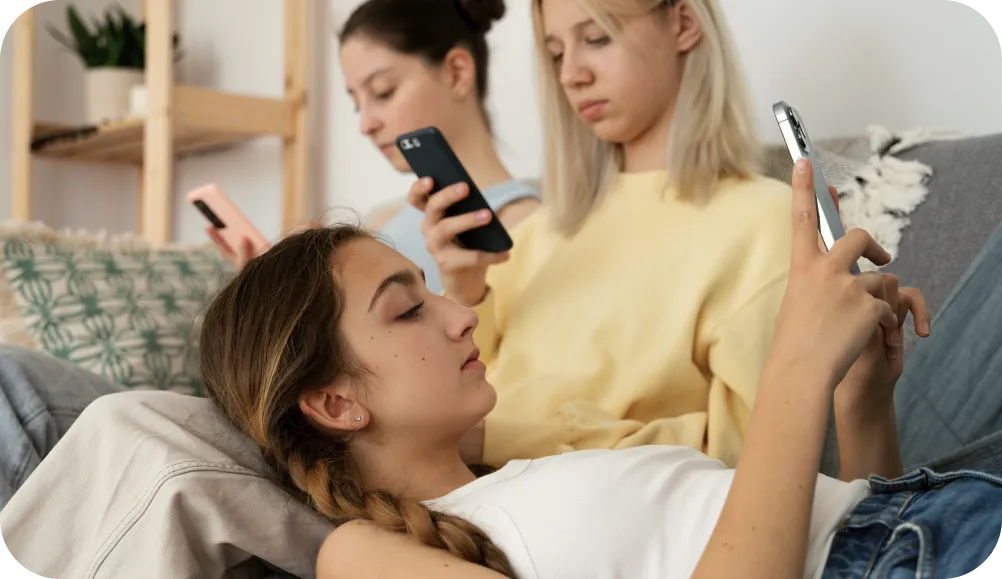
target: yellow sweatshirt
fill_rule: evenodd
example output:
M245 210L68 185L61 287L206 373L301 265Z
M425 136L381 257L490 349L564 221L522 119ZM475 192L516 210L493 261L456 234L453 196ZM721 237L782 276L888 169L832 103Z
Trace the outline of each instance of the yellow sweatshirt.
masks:
M488 271L489 293L477 309L481 320L474 337L488 366L488 378L498 392L498 403L485 422L484 462L494 465L573 450L660 444L691 446L735 467L764 363L770 350L775 317L785 290L790 254L790 187L768 178L724 182L706 206L676 200L674 191L661 192L662 172L619 174L614 187L576 235L565 239L552 229L546 209L539 210L511 232L515 243L509 261Z

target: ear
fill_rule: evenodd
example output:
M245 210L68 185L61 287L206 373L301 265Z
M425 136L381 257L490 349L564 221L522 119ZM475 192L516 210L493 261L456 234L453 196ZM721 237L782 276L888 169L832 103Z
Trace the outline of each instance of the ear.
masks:
M700 23L686 1L680 1L676 7L675 24L673 31L676 35L677 50L681 53L685 54L692 50L699 42L702 38L702 31Z
M327 386L320 389L303 392L299 398L299 408L307 418L322 428L332 430L353 432L361 430L366 427L370 420L370 415L367 409L352 395L347 386L338 384Z
M450 88L452 93L457 100L461 100L476 90L476 65L472 55L467 49L460 47L455 47L448 52L443 60L441 67L445 76L445 80Z

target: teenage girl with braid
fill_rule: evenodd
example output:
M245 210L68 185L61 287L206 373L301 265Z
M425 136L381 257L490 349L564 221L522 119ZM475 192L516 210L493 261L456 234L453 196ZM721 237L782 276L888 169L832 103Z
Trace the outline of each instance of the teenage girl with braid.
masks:
M817 246L817 212L810 165L799 163L793 179L791 269L740 463L736 471L688 446L649 445L620 450L584 450L533 460L516 460L478 479L459 455L462 438L492 409L497 399L472 338L479 320L474 310L425 288L420 268L362 230L348 226L311 230L292 236L246 266L212 303L202 327L201 367L210 396L232 421L256 441L287 487L336 525L318 556L319 579L367 577L473 578L747 578L960 576L981 564L996 545L1002 520L1002 478L973 471L939 474L923 469L903 478L894 422L893 389L903 365L899 333L910 311L920 334L930 315L918 291L898 288L895 277L877 273L850 275L849 265L862 257L883 265L891 257L864 232L854 229L827 254ZM816 474L830 408L839 420L840 480Z

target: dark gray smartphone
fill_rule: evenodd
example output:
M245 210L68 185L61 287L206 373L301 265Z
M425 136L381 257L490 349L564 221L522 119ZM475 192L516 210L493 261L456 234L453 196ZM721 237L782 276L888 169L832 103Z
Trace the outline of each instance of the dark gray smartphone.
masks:
M457 240L463 248L495 253L506 251L513 247L513 241L439 130L433 126L400 135L396 141L397 146L416 175L422 178L432 178L435 192L461 182L466 183L469 189L469 194L446 209L446 215L450 217L484 209L490 210L493 216L490 222L477 228L459 234Z
M774 113L784 140L795 164L800 158L809 158L813 169L814 190L819 212L819 231L827 250L831 250L836 241L845 235L845 229L830 193L827 182L822 171L820 162L799 112L783 100L774 105ZM858 264L853 263L851 270L855 275L860 273Z

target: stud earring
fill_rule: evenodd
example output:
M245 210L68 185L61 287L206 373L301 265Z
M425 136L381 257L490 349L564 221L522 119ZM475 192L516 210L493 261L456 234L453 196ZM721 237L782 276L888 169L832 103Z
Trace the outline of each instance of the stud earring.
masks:
M356 416L355 419L355 421L361 421L361 416Z

